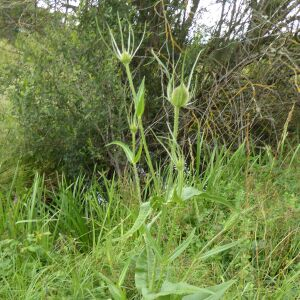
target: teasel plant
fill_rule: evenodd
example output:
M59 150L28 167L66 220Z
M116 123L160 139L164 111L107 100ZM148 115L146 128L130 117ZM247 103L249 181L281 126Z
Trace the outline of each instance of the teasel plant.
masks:
M156 53L152 49L152 54L161 67L168 81L167 88L167 99L171 104L173 108L174 119L173 124L173 129L171 133L170 146L170 150L168 153L170 158L169 179L168 186L172 186L174 184L173 175L173 169L177 169L177 176L178 182L176 183L177 191L175 191L173 186L171 192L177 192L178 195L181 195L183 187L183 183L185 159L183 152L178 142L179 123L181 110L190 104L195 92L195 83L192 87L194 72L200 56L202 52L199 52L194 62L191 70L187 79L185 77L185 57L184 55L181 71L178 75L177 69L181 56L177 63L172 65L170 70L161 60ZM193 82L197 82L196 78Z
M103 41L109 48L124 67L126 72L133 100L134 111L132 115L129 119L129 126L132 138L132 143L131 147L124 143L116 140L108 145L116 145L122 148L128 160L132 165L135 178L137 191L140 202L142 202L142 196L137 164L141 158L142 151L145 151L146 161L149 167L151 177L154 183L155 190L159 195L159 188L155 170L152 163L145 135L142 118L144 113L145 105L145 79L143 79L137 91L133 83L133 78L130 66L132 60L141 46L145 36L145 30L137 46L135 48L135 35L131 25L128 21L128 35L126 40L124 36L125 28L123 28L118 14L120 44L119 46L111 29L107 24L111 42L111 46L106 42L97 23L98 30ZM167 152L170 158L170 165L168 177L166 202L178 201L198 195L201 192L191 187L184 187L184 172L185 158L182 150L178 143L179 120L180 110L189 105L194 93L192 86L193 77L196 66L200 56L201 51L197 56L187 79L185 77L185 59L183 59L181 73L177 74L177 68L179 61L170 70L152 50L153 56L162 68L168 80L167 91L167 100L173 105L174 117L173 129L171 133L170 146L166 147L161 143ZM136 136L139 132L142 142L137 150ZM173 177L173 167L177 170L177 176Z
M170 254L162 252L161 247L165 242L163 233L167 220L172 214L172 206L181 205L197 196L200 200L203 192L191 186L185 186L184 175L185 158L182 150L178 143L179 120L180 110L189 104L193 96L192 85L193 74L200 55L199 53L194 63L187 82L184 77L185 69L185 61L183 64L180 76L176 75L176 66L170 72L154 52L151 53L163 69L168 79L167 94L168 101L172 104L174 112L174 123L168 148L159 140L170 157L169 180L165 193L161 196L155 170L152 163L145 135L142 118L145 110L145 78L140 84L137 90L134 85L130 65L144 39L145 31L137 47L135 47L135 36L131 26L128 22L128 34L126 46L121 23L118 15L121 44L118 44L110 28L108 27L111 43L110 48L116 57L124 67L129 83L133 101L134 112L128 117L132 140L131 147L121 141L115 141L109 144L118 146L122 148L133 168L140 205L139 213L132 227L120 237L112 240L112 242L121 242L131 237L139 231L143 239L143 249L136 260L135 284L144 299L158 299L165 296L178 295L190 295L181 299L205 299L215 293L211 290L195 287L183 282L177 283L172 283L168 281L169 268L172 263L191 243L195 235L195 229L193 229L187 238ZM146 159L154 185L155 194L150 196L145 202L143 200L137 165L144 150ZM116 294L116 299L126 299L120 285L116 285L104 277L103 278L109 286L109 290ZM221 295L235 282L233 280L212 288ZM211 250L211 255L229 249L238 243L234 242L226 245L221 248ZM158 225L158 232L155 238L151 235L151 227ZM139 132L142 141L137 149L136 136ZM173 169L174 165L178 172L173 180ZM103 40L107 45L102 35L98 25L97 26Z
M159 187L158 182L146 139L144 127L142 118L145 110L145 79L143 79L137 91L134 85L132 73L130 65L141 45L144 39L146 30L144 29L142 36L136 47L135 33L130 23L128 21L128 35L126 40L123 33L126 31L122 27L121 21L118 14L118 20L120 40L120 46L117 42L111 28L107 25L111 41L111 48L106 42L97 23L98 32L99 32L102 39L107 46L113 53L123 66L125 68L126 74L129 84L134 106L134 110L133 114L129 120L129 126L131 133L132 141L132 145L131 149L125 144L121 142L113 142L108 145L117 145L121 147L125 153L130 163L132 164L136 183L136 188L140 202L142 199L139 176L137 168L137 164L140 160L143 148L146 157L146 161L149 168L152 180L153 180L156 192L159 192ZM141 141L138 151L136 149L136 135L140 133Z

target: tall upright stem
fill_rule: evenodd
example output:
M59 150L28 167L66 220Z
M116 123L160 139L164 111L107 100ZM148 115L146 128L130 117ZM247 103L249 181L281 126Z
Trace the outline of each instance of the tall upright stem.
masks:
M139 118L138 123L138 125L140 132L143 145L143 147L145 151L147 163L149 167L152 178L153 179L156 191L158 192L159 188L158 183L156 179L155 171L153 166L150 154L146 140L145 136L144 131L142 120L143 119ZM126 73L128 78L131 91L134 98L136 98L136 94L137 95L135 90L130 69L129 64L125 64Z
M133 167L135 179L136 183L135 181L138 196L139 200L139 202L142 202L141 190L140 185L140 181L137 169L137 166L135 162L133 163ZM135 156L136 141L136 137L134 132L132 132L132 147L134 155Z
M175 159L176 155L177 140L178 134L179 120L179 116L180 108L176 106L174 106L174 119L173 130L173 134L171 146L171 157L170 168L169 183L169 187L173 186L172 185L173 179L173 159Z
M136 94L135 87L134 87L131 73L130 69L129 64L125 64L125 66L127 77L128 78L131 91L134 98L136 98Z
M174 106L174 120L173 135L174 143L176 147L178 134L179 118L179 114L180 108L176 106Z
M140 184L139 176L138 174L137 167L136 163L133 163L133 168L135 180L136 187L138 195L139 201L141 202L142 200ZM134 98L136 97L136 92L134 87L132 78L129 66L129 64L125 64L126 71L130 86L131 91ZM135 156L136 141L136 138L135 133L132 132L132 150Z

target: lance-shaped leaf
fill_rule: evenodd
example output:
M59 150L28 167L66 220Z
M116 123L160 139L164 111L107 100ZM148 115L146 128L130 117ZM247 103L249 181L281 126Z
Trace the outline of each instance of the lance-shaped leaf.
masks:
M200 288L189 284L185 282L181 282L173 283L166 280L166 281L163 282L161 289L159 293L160 296L167 295L184 295L196 293L202 293L208 295L214 295L214 292L209 290L205 288Z
M125 239L131 236L137 231L144 225L147 218L150 214L152 210L150 203L151 202L146 202L141 204L139 214L135 222L129 231L127 231L122 237L112 240L114 241L118 241L122 239Z
M143 144L141 143L139 147L139 149L135 156L133 160L133 163L137 163L140 159L142 152Z
M184 300L216 300L223 299L223 297L225 293L232 285L235 281L234 280L230 280L230 281L214 286L206 288L205 287L205 291L201 291L193 294L191 295L185 296L181 299ZM209 294L212 293L214 294Z
M108 146L112 145L116 145L120 147L121 147L125 154L127 158L130 163L134 163L134 158L135 158L133 153L125 143L119 141L115 141L109 144L108 145Z
M220 195L216 195L210 192L206 191L201 191L193 187L184 187L182 191L181 198L185 201L190 199L196 196L199 196L198 199L205 199L214 202L222 204L232 209L234 209L234 207L232 203L229 203L231 202Z
M181 282L173 283L166 280L163 283L161 288L159 292L152 292L148 290L150 289L144 288L142 289L143 295L143 299L147 300L164 299L173 299L172 295L173 296L181 296L180 299L187 300L215 300L222 299L225 293L228 289L235 281L229 281L215 286L204 288L197 287L189 284L185 282Z
M135 106L136 114L138 118L141 118L144 112L145 104L145 78L143 78L143 80L141 84L140 85L138 92L136 96L135 102Z
M148 286L148 268L147 253L145 249L144 249L137 260L136 264L135 277L135 284L138 291L142 293L144 289L145 290L146 290Z
M227 250L239 244L240 242L241 241L236 241L220 246L218 246L212 249L201 255L200 259L203 260Z
M168 258L168 262L171 263L173 261L185 251L188 246L189 246L193 239L195 234L195 229L193 229L193 230L186 240L177 247L174 251Z
M127 298L125 292L119 286L115 284L107 277L101 273L98 273L101 279L105 281L112 297L115 300L126 300Z
M232 209L234 209L235 208L233 204L227 199L220 195L215 194L208 191L206 191L201 193L201 198L203 198L212 202L219 203L228 207Z

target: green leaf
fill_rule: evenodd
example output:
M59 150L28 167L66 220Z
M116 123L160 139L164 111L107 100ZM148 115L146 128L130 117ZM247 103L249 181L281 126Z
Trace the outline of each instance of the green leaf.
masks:
M134 163L134 155L133 153L125 143L119 141L115 141L113 142L108 144L107 146L114 145L120 146L123 150L127 158L130 163Z
M213 296L215 293L209 289L197 287L184 282L181 282L173 283L166 280L163 283L160 291L156 293L151 293L147 290L148 293L143 295L145 299L149 300L160 299L171 299L168 297L169 298L165 298L163 297L176 295L178 296L182 296L190 294L200 294L200 293L207 296Z
M173 187L172 189L167 196L167 202L170 203L178 203L178 204L182 203L183 200L177 192L177 187Z
M219 195L216 195L207 191L203 191L203 192L193 187L184 187L182 191L181 198L185 201L191 199L192 197L199 196L198 199L202 198L210 201L222 204L232 209L234 208L233 204L231 203L223 197Z
M125 279L130 265L132 261L132 258L130 258L125 264L125 265L119 277L118 284L118 286L121 286L123 283Z
M123 290L115 285L108 284L108 288L114 300L126 300L127 298Z
M156 257L154 252L150 245L146 244L146 248L142 252L137 260L136 264L135 277L135 284L137 289L142 295L144 300L156 299L156 294L149 289L151 285L152 280L157 281L160 275L160 269L156 266L155 261Z
M16 240L10 239L4 239L6 240L1 240L0 243L0 248L11 244L11 243L15 241Z
M125 239L131 236L137 231L141 228L140 227L144 225L147 218L150 214L152 210L151 206L149 201L141 204L139 214L136 220L131 229L122 236L122 237L114 239L113 241L118 241L122 239Z
M160 260L162 259L161 250L160 252L158 241L153 238L150 231L150 227L149 229L148 226L145 226L145 234L144 236L146 244L150 246L153 250L158 260Z
M193 187L184 187L182 191L181 198L185 201L195 196L197 196L201 194L202 192L197 189Z
M3 258L2 256L0 263L0 270L1 272L0 272L2 276L2 272L7 272L8 270L12 269L13 265L12 260L9 258Z
M140 159L142 153L143 145L144 144L140 143L139 149L133 160L133 163L137 163Z
M143 78L143 80L140 86L136 97L135 103L136 115L139 117L137 118L141 118L144 112L145 102L144 98L145 94L145 78Z
M151 196L149 200L151 204L151 207L156 210L159 210L160 211L164 202L165 199L161 196L155 195L153 196Z
M215 293L212 291L208 290L205 288L200 288L189 284L184 282L180 282L174 283L168 281L164 281L162 285L161 289L159 293L160 296L167 295L185 295L193 293L201 293L199 292L205 293L209 295L213 295Z
M234 208L233 204L231 203L223 197L222 196L213 194L207 191L201 191L193 187L184 187L182 191L181 198L185 201L191 199L192 197L199 196L204 199L214 202L222 204L231 208Z
M171 263L173 261L185 251L188 246L189 246L193 239L195 234L195 229L193 229L193 230L186 240L178 246L175 250L168 258L168 262Z
M138 258L136 263L135 276L135 283L137 290L143 294L144 293L142 292L147 290L148 282L148 266L147 253L146 249L144 249Z
M204 260L212 256L227 250L239 244L241 242L239 241L234 241L236 242L229 243L225 245L219 246L216 247L208 251L202 255L201 255L200 259Z
M107 277L101 273L98 273L102 280L103 279L106 283L108 288L113 299L116 300L126 300L127 298L125 293L120 287L116 285Z
M159 277L160 271L157 266L157 257L156 257L154 252L149 243L147 245L146 243L147 262L147 285L146 289L142 290L142 292L143 296L144 296L148 295L149 291L149 289L152 293L151 288L154 288L153 287L152 283L156 282Z
M219 195L216 195L206 191L206 192L201 193L201 197L202 197L207 200L218 203L222 204L232 209L234 209L235 208L233 204L229 201L223 197Z
M217 300L222 299L225 293L232 285L235 281L233 280L226 282L218 285L206 288L205 289L204 291L198 292L191 295L185 296L181 299L184 300ZM211 293L213 294L208 294Z

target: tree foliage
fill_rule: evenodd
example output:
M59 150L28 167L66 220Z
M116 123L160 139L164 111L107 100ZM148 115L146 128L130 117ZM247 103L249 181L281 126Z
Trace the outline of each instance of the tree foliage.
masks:
M61 168L71 175L75 175L81 170L92 172L94 164L98 163L101 167L114 164L114 154L107 152L104 148L105 144L112 140L115 136L119 136L126 121L124 117L124 98L117 67L107 51L97 42L91 50L89 42L86 44L76 31L63 29L54 31L49 31L45 37L24 35L19 37L17 43L23 54L23 64L22 71L16 82L16 88L12 96L16 108L19 121L23 129L25 144L26 159L34 162L37 168L48 172Z
M127 100L127 81L119 64L112 56L106 45L109 41L108 25L118 40L118 16L123 24L131 23L135 30L137 40L145 34L143 43L132 63L134 70L134 83L140 83L145 76L146 99L145 116L147 134L153 126L163 135L168 131L170 105L161 95L166 93L167 80L160 65L153 57L152 50L171 69L176 65L180 69L180 57L185 57L186 77L200 51L200 58L195 71L198 79L192 103L184 110L182 120L184 125L179 132L180 142L190 141L184 145L193 145L199 127L208 144L216 140L227 145L238 145L251 138L257 145L272 144L276 147L288 118L289 128L296 133L299 126L299 1L295 0L241 0L218 0L219 18L214 26L209 27L202 18L209 6L198 0L142 0L123 1L119 0L81 0L77 6L72 1L58 0L39 1L27 0L1 1L0 26L4 29L1 36L10 40L15 45L15 51L21 54L18 68L2 68L1 89L5 91L8 86L3 79L9 72L13 88L9 89L9 97L15 108L15 115L23 130L26 159L32 162L40 169L50 171L61 168L73 176L80 170L91 171L95 162L102 167L113 166L119 173L122 168L118 154L107 149L104 145L117 138L127 139L129 131L124 130L131 108ZM150 152L156 152L157 140L153 137Z

